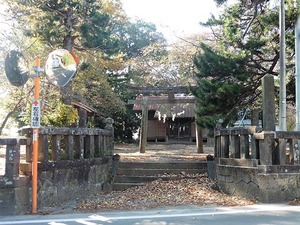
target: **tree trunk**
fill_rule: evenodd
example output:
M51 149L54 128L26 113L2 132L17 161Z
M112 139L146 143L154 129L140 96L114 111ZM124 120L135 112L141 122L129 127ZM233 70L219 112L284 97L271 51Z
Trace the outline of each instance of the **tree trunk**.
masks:
M67 30L67 34L64 38L63 43L63 48L69 51L72 51L73 49L73 35L72 37L73 29L73 11L72 9L68 9L68 10L66 13L66 19L64 20L64 24ZM70 81L68 84L61 88L62 98L63 103L69 105L71 105L71 100L72 86Z
M204 129L196 124L196 141L197 149L197 153L204 153L203 142L203 134L202 129Z
M71 81L63 87L61 87L62 99L62 101L64 104L71 105L71 101L72 85ZM71 34L67 34L69 35L65 36L63 44L63 48L67 50L72 51L73 47L73 40Z
M10 117L16 110L15 108L15 110L8 113L5 118L1 125L0 130L0 135L2 135L3 130L7 122Z
M24 95L24 97L20 98L16 105L14 107L6 116L0 127L0 135L2 135L3 130L8 120L13 113L17 111L20 106L22 101L23 101L24 98L27 98L28 95ZM32 90L31 88L31 90L30 93Z

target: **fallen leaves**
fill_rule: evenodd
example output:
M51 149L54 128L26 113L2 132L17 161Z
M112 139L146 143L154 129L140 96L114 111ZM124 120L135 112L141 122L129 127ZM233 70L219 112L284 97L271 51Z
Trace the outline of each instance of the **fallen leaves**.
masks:
M298 198L296 199L295 199L289 202L288 204L290 205L299 206L300 204L300 199Z
M193 205L211 205L234 206L248 205L255 204L255 201L248 200L235 196L229 196L211 187L216 186L216 185L212 180L208 179L206 175L201 174L193 175L192 179L191 177L183 178L182 174L176 179L168 180L166 181L160 178L152 182L144 184L146 186L139 186L128 189L124 191L114 191L108 194L100 194L84 200L74 207L74 210L94 211L103 210L132 210L154 208L164 206ZM170 176L176 176L178 175L170 174Z

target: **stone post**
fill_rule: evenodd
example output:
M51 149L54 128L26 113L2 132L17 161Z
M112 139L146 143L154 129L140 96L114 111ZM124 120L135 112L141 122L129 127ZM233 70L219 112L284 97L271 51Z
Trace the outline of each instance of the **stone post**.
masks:
M239 135L231 135L230 151L232 153L232 157L235 158L240 158L240 139Z
M114 121L112 118L106 118L105 121L106 124L105 129L111 131L112 134L111 139L111 143L108 144L111 146L110 151L111 149L111 153L114 149L114 129L113 125Z
M79 127L82 128L86 128L87 126L87 111L85 109L79 108L78 112L79 116Z
M229 135L225 135L223 136L222 134L221 139L221 157L224 158L229 158Z
M20 166L20 146L29 144L29 140L24 137L18 137L14 138L8 137L0 137L0 145L6 145L6 155L5 170L5 174L0 176L0 216L15 215L21 215L19 214L29 210L29 205L30 199L29 192L30 180L29 176L19 176Z
M220 119L216 121L216 125L214 129L214 135L215 133L214 137L215 141L214 142L214 156L217 157L223 157L222 154L221 150L222 148L222 143L221 139L222 139L220 131L222 128L223 119ZM216 133L220 133L220 135L217 135L216 137Z
M259 125L259 110L257 109L253 109L251 112L251 126L255 126L259 127L260 123Z
M268 131L275 131L275 94L274 77L271 75L267 75L263 77L262 84L262 88L263 108L263 130Z
M20 145L19 140L15 139L7 139L6 154L5 176L6 177L10 178L17 177L19 176L19 172L20 156Z
M262 84L262 89L263 111L263 130L265 131L275 131L275 92L274 77L271 75L267 75L263 77ZM274 134L272 133L271 132L271 136L266 132L264 136L264 140L260 141L259 145L259 149L260 161L262 165L272 165L272 157L275 143L274 142L271 137Z

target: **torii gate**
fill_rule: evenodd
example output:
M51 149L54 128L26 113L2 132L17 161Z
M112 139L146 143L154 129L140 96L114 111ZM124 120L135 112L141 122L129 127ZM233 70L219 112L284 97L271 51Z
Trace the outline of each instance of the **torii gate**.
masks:
M126 88L132 92L138 94L143 94L143 99L139 100L128 100L128 104L142 104L142 113L141 126L139 146L140 153L145 153L147 144L147 140L148 118L148 104L154 104L187 103L195 103L195 99L175 99L175 93L179 93L186 94L190 93L189 88L184 86L172 87L161 88L149 87L133 87L129 86ZM203 141L202 130L196 123L196 144L198 153L203 153ZM168 99L150 99L147 97L151 94L168 94Z

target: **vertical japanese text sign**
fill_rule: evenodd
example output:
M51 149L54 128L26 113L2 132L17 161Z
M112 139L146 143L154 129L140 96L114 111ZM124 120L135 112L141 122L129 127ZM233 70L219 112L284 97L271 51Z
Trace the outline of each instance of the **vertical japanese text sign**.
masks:
M40 126L40 100L38 99L34 99L32 104L31 117L31 127L34 128L39 128Z

